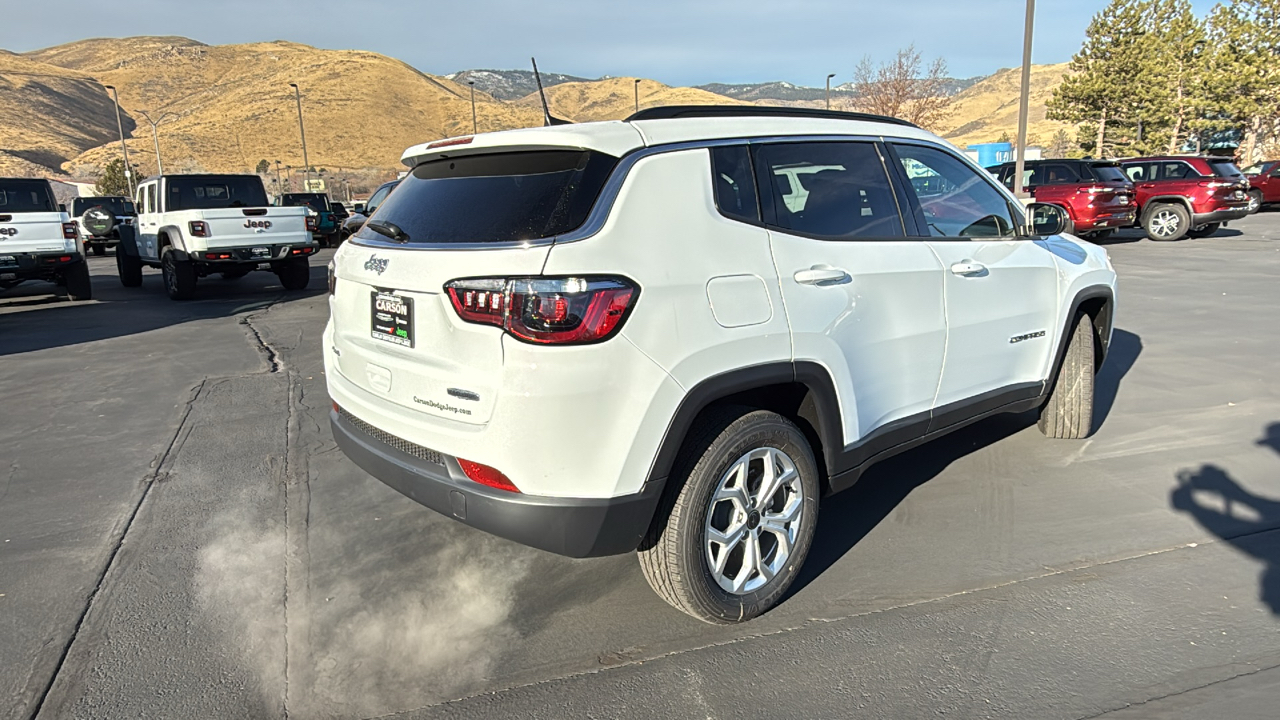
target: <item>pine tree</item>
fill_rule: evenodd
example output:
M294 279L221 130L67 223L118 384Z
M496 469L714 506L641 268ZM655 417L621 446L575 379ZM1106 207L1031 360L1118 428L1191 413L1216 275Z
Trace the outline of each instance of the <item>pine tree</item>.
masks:
M1047 149L1048 157L1053 158L1065 158L1075 149L1076 144L1066 130L1060 128L1053 137Z
M131 191L128 180L124 172L124 161L120 158L114 158L104 167L95 185L95 191L100 196L131 196ZM134 176L138 176L138 168L135 164L132 169Z
M1154 0L1153 17L1159 42L1152 44L1151 51L1157 55L1151 79L1160 91L1154 99L1160 104L1152 109L1153 125L1142 152L1164 151L1171 153L1179 151L1199 124L1204 109L1203 88L1206 63L1206 33L1204 23L1195 16L1189 0Z
M270 165L266 159L261 159L258 163L255 170L257 174L262 175L267 174L270 170Z
M1230 129L1238 131L1242 137L1239 152L1243 162L1250 163L1260 160L1267 149L1280 141L1280 0L1231 0L1215 7L1208 20L1209 53L1205 83L1205 91L1210 129Z

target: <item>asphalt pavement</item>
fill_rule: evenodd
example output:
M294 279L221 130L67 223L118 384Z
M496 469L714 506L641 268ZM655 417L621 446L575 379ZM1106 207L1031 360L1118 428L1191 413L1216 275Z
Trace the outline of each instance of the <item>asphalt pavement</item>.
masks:
M319 343L327 312L321 254L306 293L285 293L270 273L203 281L193 302L169 302L152 270L139 290L119 286L112 257L91 259L96 300L71 304L28 284L0 298L0 718L286 717L302 718L651 717L1273 718L1280 685L1280 399L1274 380L1280 367L1280 212L1248 218L1206 239L1154 244L1130 232L1105 241L1122 280L1116 335L1098 384L1099 431L1086 441L1047 441L1028 415L992 418L880 465L852 490L824 501L817 539L797 591L765 617L738 627L707 626L670 609L647 588L633 556L572 561L495 539L420 507L355 468L332 444Z

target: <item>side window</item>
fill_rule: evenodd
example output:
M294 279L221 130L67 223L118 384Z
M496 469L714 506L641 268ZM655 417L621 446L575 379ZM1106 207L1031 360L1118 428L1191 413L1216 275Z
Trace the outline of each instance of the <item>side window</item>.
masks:
M716 205L720 212L729 218L756 223L760 221L758 201L748 146L715 147L711 149L712 176Z
M1149 179L1148 168L1144 165L1137 164L1133 165L1127 165L1123 167L1125 173L1131 181L1137 183L1147 181Z
M1159 179L1164 180L1182 179L1199 177L1199 174L1189 164L1179 161L1162 163L1161 166Z
M1070 167L1064 164L1052 164L1043 166L1041 171L1044 176L1044 184L1054 185L1055 184L1069 184L1078 183L1080 179L1076 172Z
M158 213L160 210L157 200L157 183L153 183L147 186L147 206L150 213Z
M1004 238L1017 236L1015 217L1005 196L965 163L945 151L929 147L899 144L894 146L918 203L923 222L932 237Z
M391 191L391 187L385 187L376 191L369 199L366 204L365 215L372 215L376 208Z
M859 142L803 142L768 145L759 148L755 159L761 175L770 179L775 220L772 224L781 229L825 239L894 238L906 236L893 189L879 154L874 144Z

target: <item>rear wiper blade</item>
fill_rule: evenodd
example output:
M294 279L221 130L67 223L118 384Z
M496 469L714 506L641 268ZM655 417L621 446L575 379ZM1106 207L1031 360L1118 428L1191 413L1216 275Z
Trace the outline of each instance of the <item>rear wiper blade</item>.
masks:
M402 243L410 241L410 236L398 226L393 223L385 221L369 221L364 225L370 229L380 234Z

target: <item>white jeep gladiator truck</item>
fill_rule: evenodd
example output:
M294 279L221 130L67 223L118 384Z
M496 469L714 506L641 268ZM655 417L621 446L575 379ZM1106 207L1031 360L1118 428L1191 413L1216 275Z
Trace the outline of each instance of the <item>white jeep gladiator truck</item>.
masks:
M192 298L198 278L219 274L228 279L237 279L254 270L268 270L277 274L284 289L294 291L307 288L310 272L308 258L319 249L312 237L314 222L304 207L271 207L261 180L257 175L201 175L154 176L140 184L135 198L138 214L136 239L122 239L116 254L119 276L124 287L140 287L144 265L161 269L167 294L176 301Z
M25 281L38 280L52 282L73 300L90 300L92 293L89 271L78 236L77 226L57 202L48 181L40 179L0 178L0 290L7 290Z

